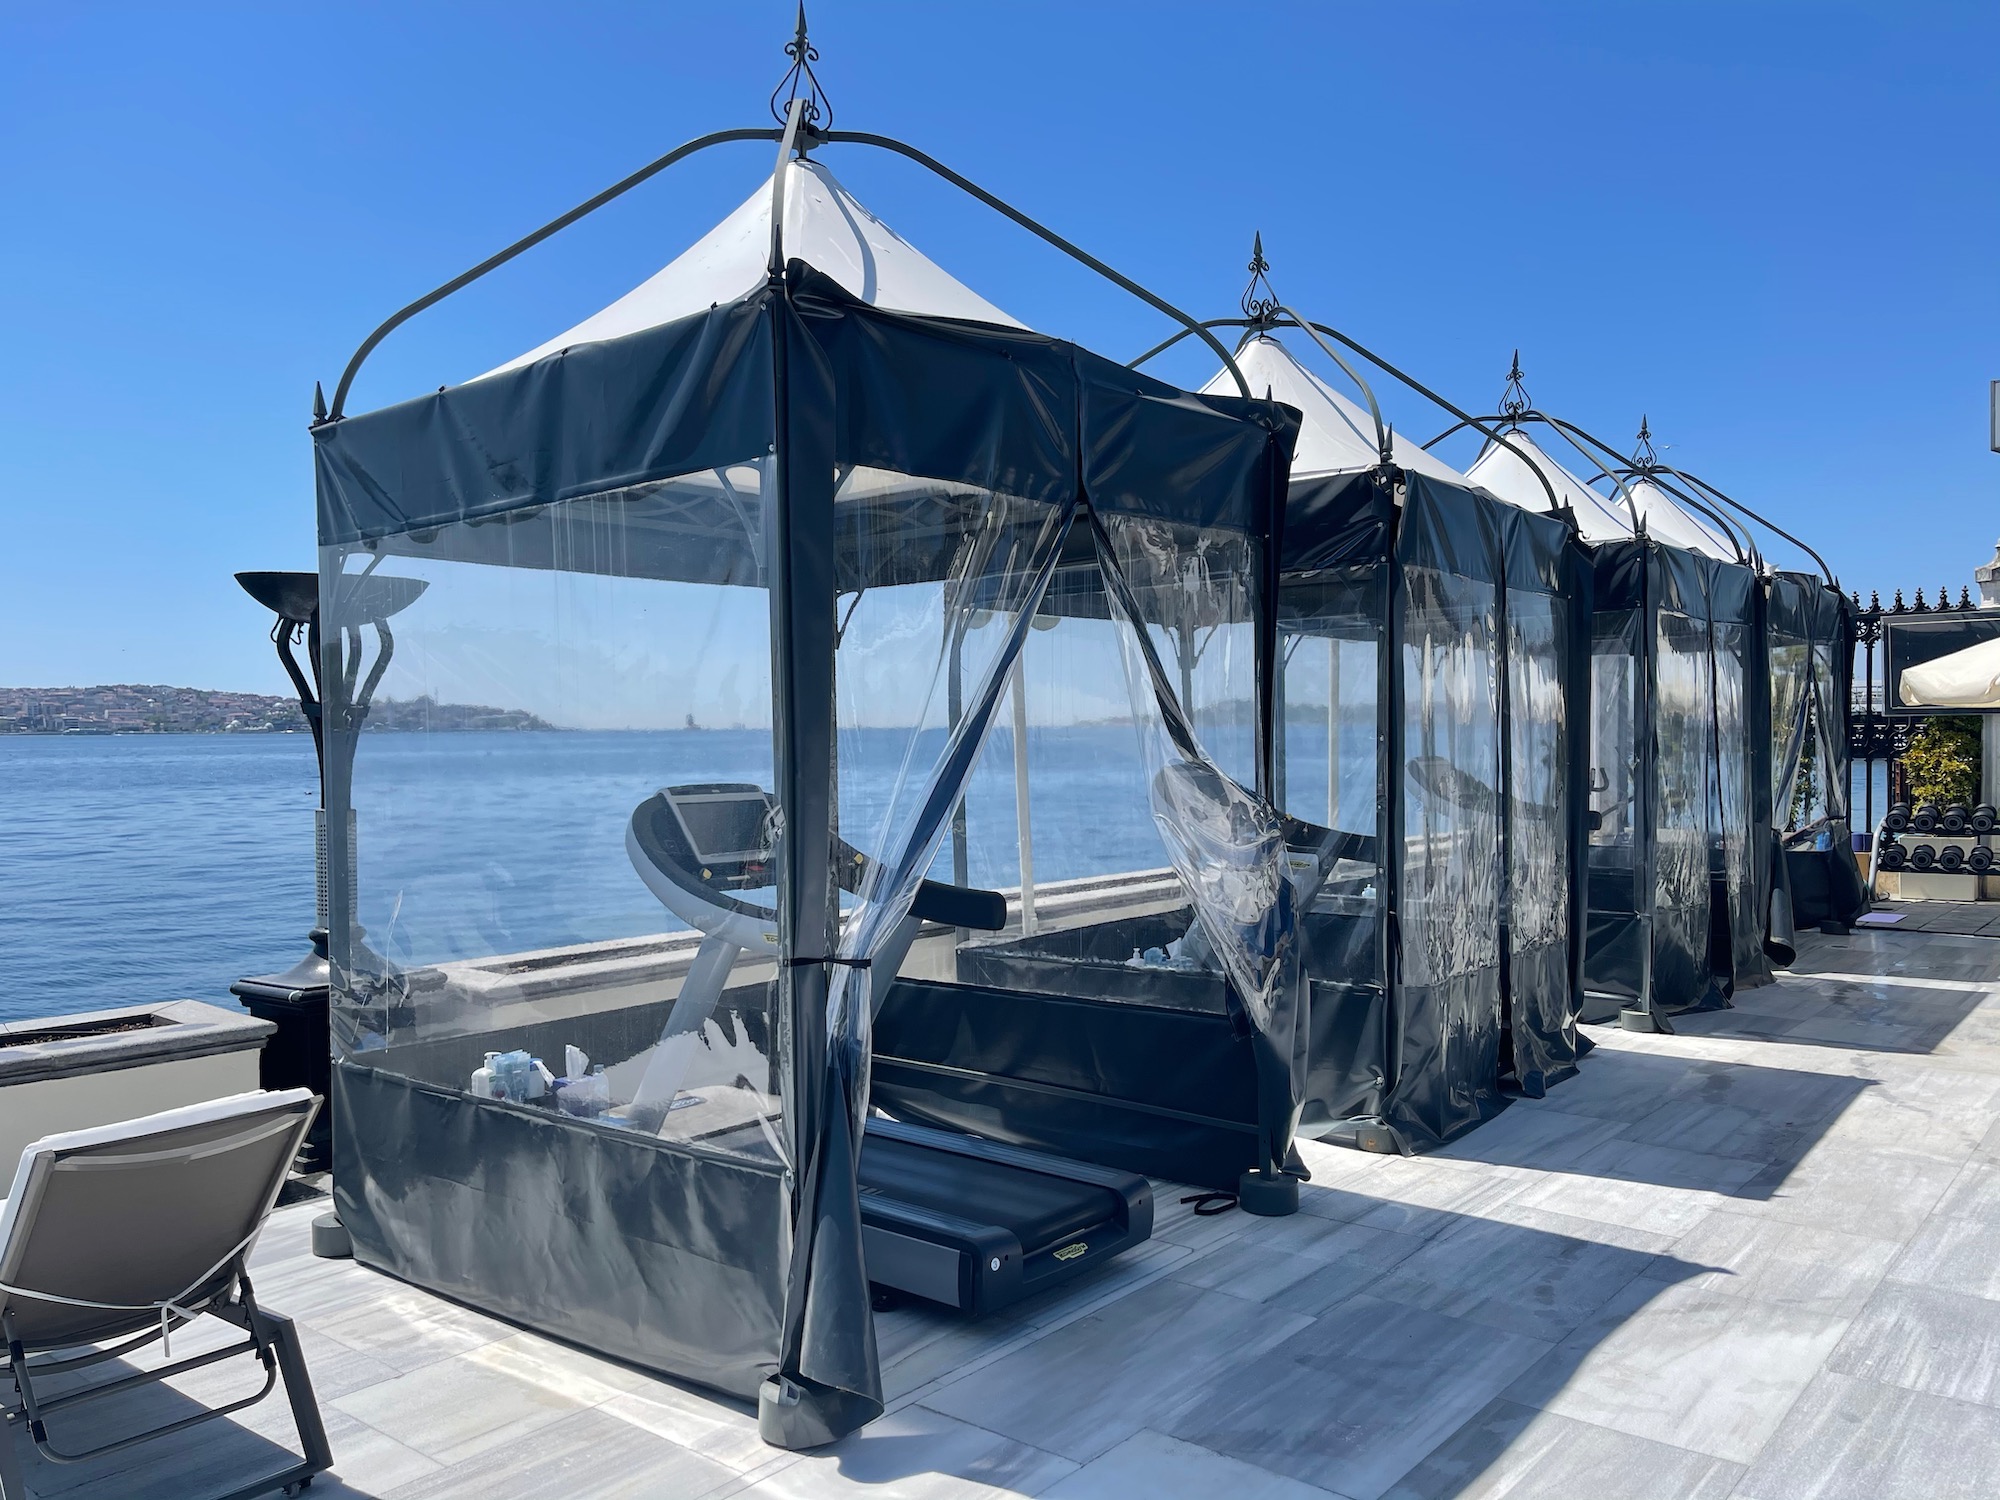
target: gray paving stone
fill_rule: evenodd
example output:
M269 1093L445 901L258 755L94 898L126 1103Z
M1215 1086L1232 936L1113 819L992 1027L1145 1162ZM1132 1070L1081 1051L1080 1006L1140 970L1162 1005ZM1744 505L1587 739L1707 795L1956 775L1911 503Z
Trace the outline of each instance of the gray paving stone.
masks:
M1151 1431L1142 1431L1044 1491L1042 1500L1135 1500L1139 1497L1168 1496L1214 1497L1218 1500L1346 1500L1322 1489Z
M1934 1212L1941 1216L1972 1221L2000 1232L2000 1164L1980 1153L1967 1161L1939 1201Z
M1082 1317L923 1397L926 1407L1080 1462L1089 1461L1156 1420L1166 1407L1195 1383L1195 1370L1209 1376L1257 1356L1307 1325L1305 1318L1271 1309L1249 1318L1243 1300L1165 1280L1128 1295L1101 1312Z
M1798 1160L1868 1085L1858 1079L1755 1066L1701 1062L1690 1066L1688 1078L1672 1097L1626 1127L1626 1139L1726 1158L1739 1158L1764 1164Z
M841 1441L787 1463L780 1462L768 1476L755 1479L742 1493L764 1500L835 1500L849 1496L880 1500L947 1500L960 1496L996 1500L1001 1493L1036 1495L1076 1469L1075 1462L918 1406L888 1414ZM654 1491L663 1498L675 1492Z
M1772 1168L1739 1188L1729 1206L1735 1211L1850 1232L1864 1228L1869 1235L1887 1239L1907 1239L1917 1232L1959 1172L1962 1163L1917 1152L1882 1150L1843 1141L1824 1141L1792 1168Z
M473 1362L471 1356L460 1356L419 1369L338 1399L334 1406L413 1450L446 1465L497 1447L531 1429L549 1426L589 1404L564 1393Z
M1826 1367L1837 1372L1935 1395L2000 1407L2000 1301L1932 1288L1891 1283L1883 1284L1848 1331Z
M1758 1173L1755 1163L1637 1143L1615 1141L1589 1153L1569 1172L1549 1174L1513 1195L1515 1203L1673 1237L1686 1233L1712 1209Z
M1684 1286L1675 1287L1642 1279L1630 1285L1505 1392L1510 1400L1742 1464L1751 1461L1838 1343L1848 1321L1792 1307L1759 1303Z
M1935 1215L1925 1221L1888 1270L1888 1280L2000 1300L2000 1254L1996 1254L1995 1232L1977 1220Z
M1726 1500L1744 1471L1741 1465L1498 1399L1474 1416L1387 1492L1383 1500L1619 1500Z
M1494 1220L1466 1219L1390 1269L1369 1288L1372 1295L1552 1342L1561 1339L1658 1259L1587 1239L1553 1235Z
M1361 1294L1348 1300L1267 1353L1201 1384L1159 1427L1168 1434L1265 1469L1359 1500L1373 1500L1551 1348L1549 1343Z
M1323 1220L1300 1213L1289 1222L1312 1226L1317 1232L1309 1237L1295 1235L1278 1244L1267 1244L1260 1234L1246 1234L1178 1263L1168 1275L1185 1283L1314 1316L1355 1289L1368 1286L1426 1243L1419 1238L1353 1223Z
M1577 1157L1626 1131L1625 1123L1552 1107L1550 1099L1518 1101L1498 1117L1436 1153L1434 1159L1532 1167L1538 1170L1560 1170L1574 1163ZM1581 1076L1564 1082L1560 1089L1580 1080Z
M1705 1218L1645 1273L1663 1280L1682 1280L1703 1290L1842 1317L1858 1316L1901 1249L1892 1241L1734 1211L1725 1205Z
M1831 1372L1820 1375L1802 1394L1736 1490L1736 1500L1991 1500L2000 1468L2000 1411Z
M475 1493L485 1500L646 1500L669 1495L679 1500L697 1500L737 1480L736 1472L668 1441L596 1411L586 1409L556 1423L394 1488L384 1500L449 1500Z

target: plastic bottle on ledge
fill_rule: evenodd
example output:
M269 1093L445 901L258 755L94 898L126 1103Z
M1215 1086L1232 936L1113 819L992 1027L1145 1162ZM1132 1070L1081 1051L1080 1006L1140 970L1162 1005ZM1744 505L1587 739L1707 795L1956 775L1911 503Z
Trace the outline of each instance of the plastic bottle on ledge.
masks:
M473 1072L471 1076L469 1091L474 1098L491 1099L500 1097L496 1064L501 1055L497 1052L486 1052L483 1066Z

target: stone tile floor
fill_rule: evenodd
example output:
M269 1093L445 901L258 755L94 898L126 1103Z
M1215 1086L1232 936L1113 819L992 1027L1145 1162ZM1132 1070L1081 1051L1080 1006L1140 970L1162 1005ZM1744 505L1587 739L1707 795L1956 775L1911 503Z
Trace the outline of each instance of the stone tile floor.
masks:
M1929 1500L2000 1492L2000 940L1886 930L1805 939L1795 971L1724 1013L1684 1020L1672 1037L1599 1030L1582 1074L1430 1158L1399 1160L1309 1147L1315 1179L1294 1219L1195 1218L1164 1185L1156 1238L1089 1281L978 1324L907 1308L878 1320L891 1411L855 1438L806 1457L763 1448L748 1409L613 1365L305 1249L312 1204L281 1209L255 1258L261 1298L299 1321L339 1465L311 1493L379 1499L884 1496L1213 1497L1241 1500L1650 1497L1756 1500ZM138 1451L107 1467L30 1466L37 1495L197 1500L276 1462L288 1415L276 1400L191 1440ZM150 1397L155 1406L225 1399L243 1376L216 1368Z

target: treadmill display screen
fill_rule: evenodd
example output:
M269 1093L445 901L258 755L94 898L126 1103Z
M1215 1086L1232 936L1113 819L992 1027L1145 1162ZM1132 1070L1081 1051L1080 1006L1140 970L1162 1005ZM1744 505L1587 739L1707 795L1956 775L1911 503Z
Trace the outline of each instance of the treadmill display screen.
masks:
M769 854L763 843L767 804L762 792L714 792L679 794L668 791L668 799L696 856L706 864L762 860Z

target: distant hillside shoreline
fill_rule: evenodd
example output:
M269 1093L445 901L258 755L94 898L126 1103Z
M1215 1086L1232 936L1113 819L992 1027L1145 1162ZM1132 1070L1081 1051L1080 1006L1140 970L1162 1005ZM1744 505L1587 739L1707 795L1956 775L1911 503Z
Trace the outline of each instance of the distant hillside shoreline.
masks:
M89 687L0 688L0 734L65 735L306 732L308 726L294 699L276 696L160 685L114 684ZM380 700L370 708L368 730L549 730L556 727L528 712L478 705L444 704L426 696L408 700Z

